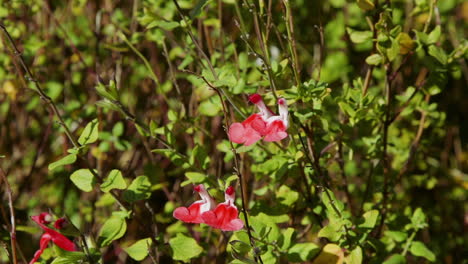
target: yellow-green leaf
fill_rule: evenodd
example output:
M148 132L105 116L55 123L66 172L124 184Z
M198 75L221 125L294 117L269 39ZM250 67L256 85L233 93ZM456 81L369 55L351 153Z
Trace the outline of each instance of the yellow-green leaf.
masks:
M357 3L360 8L365 11L368 11L374 9L375 7L374 3L370 0L357 0Z
M147 238L139 240L132 245L124 249L130 257L137 261L141 261L145 258L147 257L149 248L151 247L152 243L152 242L151 238Z
M172 250L172 256L174 260L180 260L185 261L198 256L203 252L203 248L198 245L195 239L184 235L180 233L178 233L175 238L169 239L169 244Z
M93 119L90 123L89 122L81 134L78 140L78 143L82 145L94 143L98 138L98 127L99 123L97 119Z

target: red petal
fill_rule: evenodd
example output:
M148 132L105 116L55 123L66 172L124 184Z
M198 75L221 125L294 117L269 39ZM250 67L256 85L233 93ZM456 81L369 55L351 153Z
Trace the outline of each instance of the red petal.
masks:
M56 231L52 229L46 232L49 233L51 236L54 243L61 248L67 251L76 251L75 244L63 235Z
M261 134L259 133L255 130L251 128L249 128L245 130L245 134L244 136L245 140L244 144L245 146L249 146L253 144L259 140L261 139Z
M250 124L251 127L263 136L265 134L266 130L266 123L261 117L257 117L259 118L254 119Z
M58 246L63 249L69 251L76 251L76 249L74 243L60 233L48 227L42 223L44 218L40 216L43 214L39 215L30 217L45 231L45 234L43 234L43 238L45 236L50 236L51 240ZM41 239L41 246L42 244L42 237Z
M203 221L201 218L200 213L200 209L201 203L195 203L188 207L188 208L184 207L180 207L175 209L173 213L173 216L177 219L187 223L202 223Z
M224 228L220 228L224 231L235 231L239 230L243 228L244 224L241 219L235 219L233 220L224 226Z
M245 131L245 130L244 126L240 123L233 123L229 128L228 134L231 141L239 144L244 143L245 139L244 137Z
M201 217L203 220L203 222L213 227L217 227L219 222L216 214L212 211L207 211L202 214Z
M275 141L279 141L283 139L289 135L284 131L286 131L286 127L282 121L280 120L275 120L267 126L266 133L264 140L268 142Z
M206 212L202 214L202 218L205 223L215 228L218 228L224 231L235 231L240 229L243 227L243 223L238 217L238 212L236 207L228 205L223 203L218 205L215 210Z
M249 101L255 104L262 100L262 97L258 94L255 93L255 94L250 95L249 97Z
M33 259L28 263L31 264L32 264L38 261L43 252L46 248L48 244L51 239L51 235L47 233L45 233L41 236L40 243L40 247L35 253Z

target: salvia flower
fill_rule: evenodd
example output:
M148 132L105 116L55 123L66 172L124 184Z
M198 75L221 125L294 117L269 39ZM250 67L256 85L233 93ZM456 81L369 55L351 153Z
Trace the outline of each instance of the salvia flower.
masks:
M234 188L232 187L227 188L225 195L225 202L215 206L215 202L201 184L193 188L199 193L202 198L202 200L197 201L187 208L185 207L176 208L173 214L175 218L187 223L204 223L224 231L233 231L240 230L244 224L238 217L238 210L234 203Z
M188 207L179 207L174 210L173 215L175 218L187 223L202 223L203 221L201 217L202 213L212 210L215 206L215 200L211 197L202 184L201 184L194 187L194 191L198 193L202 199L195 202L187 208Z
M261 96L258 94L254 94L249 97L249 101L255 104L261 112L253 114L241 123L233 123L229 128L228 134L231 141L236 143L243 144L247 146L252 145L263 137L265 141L278 141L288 136L286 132L289 124L288 119L288 107L285 99L281 98L278 101L279 111L279 115L275 115L264 103Z
M48 213L44 212L40 214L30 218L34 221L43 229L44 233L41 237L40 242L40 247L35 253L33 259L28 263L31 264L35 263L39 259L43 252L47 247L48 243L51 241L59 247L67 251L76 251L75 244L63 235L55 230L47 226L52 220L52 216ZM60 219L59 223L54 223L54 226L61 227Z
M205 223L215 228L220 229L224 231L236 231L242 229L244 225L242 221L238 217L238 212L237 208L234 203L235 197L235 193L234 188L231 186L226 189L225 194L225 202L220 204L213 210L202 213L202 218Z

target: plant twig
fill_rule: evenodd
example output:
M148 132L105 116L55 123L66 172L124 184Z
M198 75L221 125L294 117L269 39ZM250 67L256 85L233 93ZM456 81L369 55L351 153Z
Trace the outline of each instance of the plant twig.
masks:
M274 81L273 74L271 68L271 63L266 43L267 39L265 39L260 26L259 17L258 13L257 8L255 5L250 3L246 0L244 0L244 3L248 6L249 10L253 13L254 27L259 44L261 52L262 52L262 61L265 66L268 77L274 98L275 98L276 101L278 98L276 91L277 90L276 85Z
M59 121L59 123L64 130L66 135L72 143L75 148L78 148L80 145L72 134L70 130L64 121L57 107L50 97L46 94L35 77L34 76L25 62L20 51L18 49L11 36L8 31L4 25L0 24L0 27L3 31L10 44L14 54L19 61L23 69L26 73L26 79L34 83L35 88L34 90L38 93L40 97L51 109Z
M181 9L177 1L178 0L173 0L174 3L180 16L187 26L187 30L186 30L189 35L197 50L201 57L203 57L215 80L219 80L218 74L216 72L209 58L203 50L198 41L193 34L191 29L191 25L190 23L183 14ZM220 91L232 106L243 118L246 118L245 114L235 105L233 101L227 93L220 87L216 88Z
M240 164L238 155L232 141L229 140L230 145L234 158L234 170L239 179L240 185L242 206L242 210L244 213L244 218L248 235L249 237L250 243L255 253L256 252L255 241L254 243L255 238L251 235L251 230L248 218L248 212L246 208L246 200L245 202L246 193L244 189L245 181L240 169ZM208 81L205 77L201 75L196 75L200 78L212 89L216 92L219 97L222 104L223 111L224 115L226 134L229 127L228 113L226 105L223 99L222 94L219 89ZM254 253L255 262L263 263L261 256Z
M293 19L290 6L289 4L289 0L283 0L283 4L284 4L286 10L285 19L286 26L288 38L288 44L291 55L292 63L292 67L296 83L296 86L299 87L300 83L300 75L299 77L300 68L298 63L298 59L296 47L296 43L294 35L294 30Z
M354 208L353 204L352 197L348 188L349 184L348 182L348 178L345 171L344 161L343 154L343 143L341 137L338 142L338 163L340 168L343 181L343 188L346 196L351 214L354 215Z
M39 83L34 77L34 76L29 68L26 64L21 54L13 40L11 36L4 25L0 24L0 28L3 30L4 34L7 38L13 50L14 55L15 54L23 68L26 73L26 78L34 83L35 87L34 91L35 90L39 95L42 100L45 101L59 121L58 122L64 130L68 138L75 148L79 148L81 146L77 140L73 135L68 127L65 123L64 120L57 107L50 97L46 95ZM87 166L90 171L98 180L103 181L102 177L95 172L91 167L88 160L83 158ZM128 208L114 191L109 192L124 209L128 210Z
M389 79L389 70L387 70L387 74L385 83L386 91L386 105L385 112L383 118L383 137L382 147L383 147L381 160L383 165L383 175L384 179L383 188L383 197L380 222L377 228L375 233L375 237L380 237L385 221L388 208L387 209L388 202L391 165L388 159L387 146L388 148L388 132L390 124L390 115L392 98L393 96Z
M0 168L0 175L2 178L5 184L6 193L8 198L8 203L10 211L10 239L12 255L12 260L14 264L18 263L17 259L16 244L16 224L14 208L13 204L12 193L7 177L2 168Z

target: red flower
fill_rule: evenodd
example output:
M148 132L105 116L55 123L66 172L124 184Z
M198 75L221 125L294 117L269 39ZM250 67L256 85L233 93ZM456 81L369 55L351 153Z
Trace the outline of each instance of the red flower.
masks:
M285 99L283 98L278 99L279 116L273 116L267 119L267 122L265 132L265 136L264 140L269 142L274 141L279 141L288 136L286 130L289 126L288 113L288 107Z
M244 225L242 221L238 217L238 212L237 208L234 204L235 197L234 188L231 186L226 189L225 194L225 202L220 204L213 210L208 211L203 213L201 217L205 223L215 228L218 228L224 231L236 231L242 229Z
M279 141L287 136L286 130L288 126L288 112L286 100L281 97L278 101L280 115L276 116L264 103L260 95L258 94L254 94L249 97L249 101L257 105L260 111L260 113L253 114L241 123L233 123L229 128L228 134L231 141L248 146L253 144L265 136L265 141Z
M205 189L203 185L201 184L194 187L194 190L200 195L202 199L195 202L187 208L188 207L179 207L174 210L173 215L175 218L187 223L203 223L201 216L201 214L214 208L215 206L215 202L214 200Z
M64 250L69 251L76 251L76 248L73 242L71 241L63 235L53 229L46 226L46 224L50 224L52 216L45 212L38 215L30 217L43 229L45 233L41 236L40 243L40 248L35 253L33 258L29 264L33 264L38 260L50 241L51 241Z

